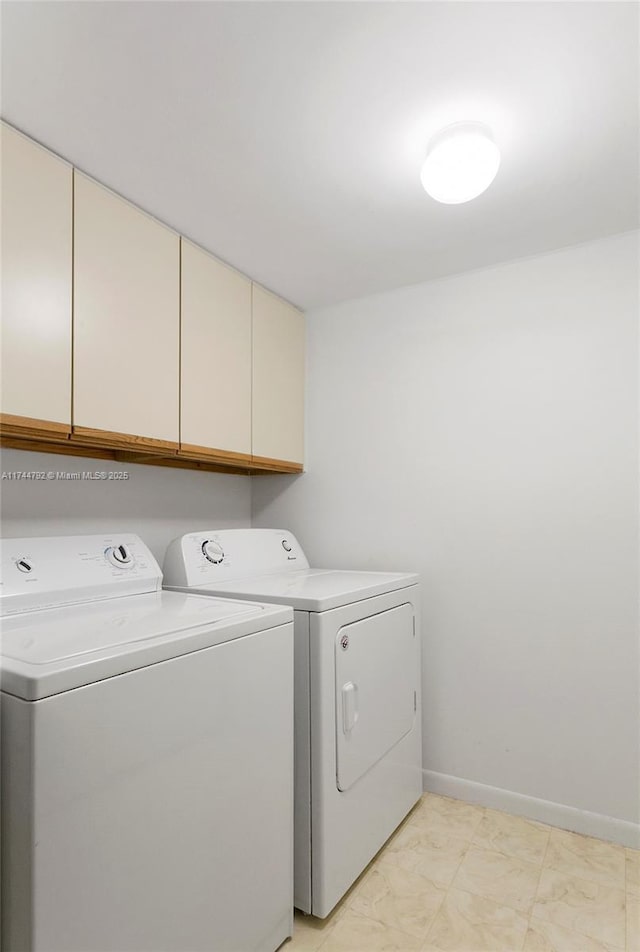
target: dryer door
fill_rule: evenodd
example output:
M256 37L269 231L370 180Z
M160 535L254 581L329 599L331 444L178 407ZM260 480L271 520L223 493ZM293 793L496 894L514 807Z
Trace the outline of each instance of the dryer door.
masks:
M342 627L338 632L335 643L336 701L336 781L339 790L346 791L412 728L416 714L417 656L412 606L407 603Z

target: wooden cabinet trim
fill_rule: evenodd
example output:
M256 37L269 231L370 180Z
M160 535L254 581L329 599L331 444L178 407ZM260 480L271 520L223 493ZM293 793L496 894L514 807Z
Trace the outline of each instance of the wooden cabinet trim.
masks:
M156 453L166 455L177 453L179 446L177 442L163 440L131 434L77 426L73 426L71 437L72 442L88 443L100 447L106 447L121 448L127 450L139 449L147 453Z
M248 454L244 454L227 451L220 449L185 443L180 443L178 454L179 458L202 460L211 460L215 462L229 463L233 465L250 465L252 457Z
M291 461L268 458L269 457L251 456L251 464L254 469L259 471L283 473L297 474L303 472L303 464Z
M143 457L139 454L128 453L121 451L116 451L115 458L121 462L141 463L145 464L205 472L211 472L229 475L252 475L248 465L240 466L203 459L194 459L177 456L167 457Z
M67 440L71 432L70 425L62 423L4 413L0 413L0 425L3 435L28 439L36 439Z
M69 456L102 459L115 459L115 450L105 450L95 447L73 445L70 441L62 442L55 442L37 438L27 439L6 434L3 431L0 435L0 445L4 448Z
M22 420L27 419L0 414L0 445L7 448L72 456L110 460L126 463L155 465L235 475L297 474L303 472L302 464L269 458L244 456L240 454L204 447L166 443L161 446L155 445L164 441L156 441L127 434L113 433L85 428L75 428L71 435L62 425L45 421L29 421L29 426L6 423L6 418Z

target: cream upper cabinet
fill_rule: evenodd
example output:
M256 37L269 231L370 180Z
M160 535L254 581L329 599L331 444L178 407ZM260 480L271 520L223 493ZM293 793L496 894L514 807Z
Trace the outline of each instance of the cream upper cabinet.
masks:
M68 430L71 420L71 343L72 171L70 166L3 123L0 127L1 142L2 268L2 316L1 411L5 414L52 422Z
M181 441L185 450L188 446L205 447L250 456L251 447L251 281L186 240L182 239L181 288Z
M254 456L302 463L304 454L304 381L305 335L303 314L291 305L257 285L253 284L253 320L252 447Z
M179 236L129 203L82 174L75 172L74 211L74 427L93 428L173 443L179 441L179 309L180 253Z

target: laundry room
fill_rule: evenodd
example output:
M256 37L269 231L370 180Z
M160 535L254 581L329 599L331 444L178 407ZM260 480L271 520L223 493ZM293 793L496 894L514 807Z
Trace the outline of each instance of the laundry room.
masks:
M0 668L0 949L10 952L640 952L640 400L640 4L634 1L293 0L0 0L1 291Z

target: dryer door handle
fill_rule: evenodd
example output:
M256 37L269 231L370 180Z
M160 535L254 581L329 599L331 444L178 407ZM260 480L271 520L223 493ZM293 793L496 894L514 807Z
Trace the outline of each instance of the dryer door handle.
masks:
M358 704L358 686L354 682L350 681L344 684L342 688L342 708L343 730L344 734L349 734L357 722L359 717Z

